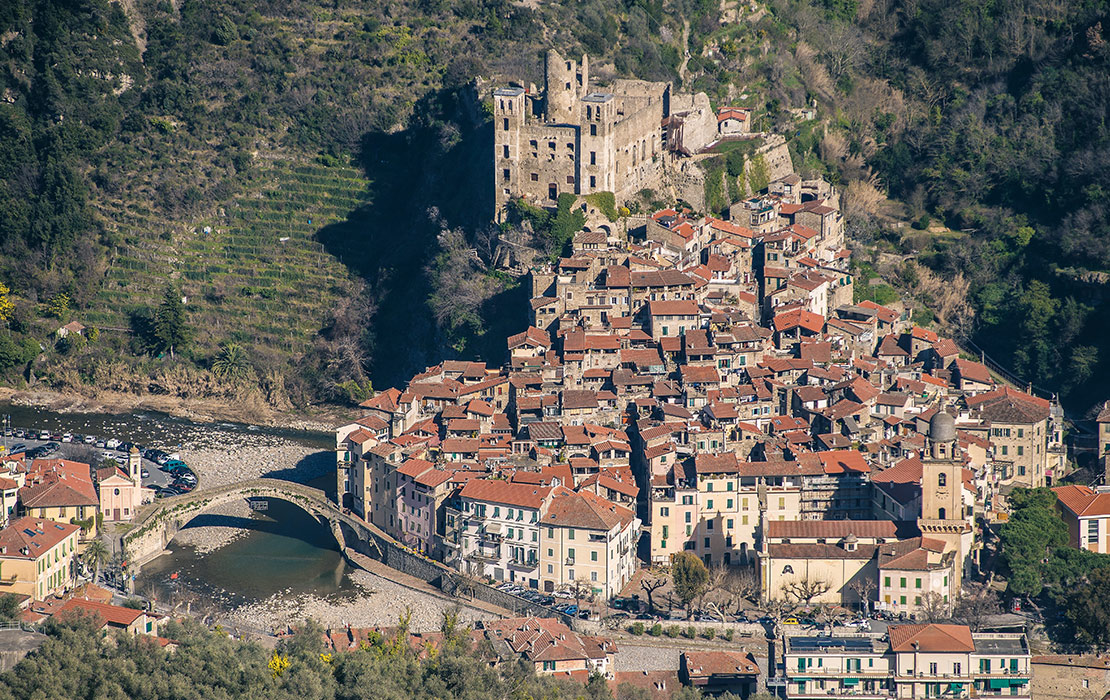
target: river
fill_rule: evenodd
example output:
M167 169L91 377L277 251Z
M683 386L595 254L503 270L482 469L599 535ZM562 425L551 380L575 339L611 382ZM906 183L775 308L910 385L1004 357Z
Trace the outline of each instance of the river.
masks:
M248 437L254 435L285 439L292 443L324 449L334 449L334 436L328 433L269 427L227 422L213 423L200 423L158 412L146 411L127 414L87 413L61 413L41 408L0 402L0 415L9 416L12 428L33 428L117 438L151 447L172 448L182 445L203 446L212 442L214 437L233 435Z
M136 582L136 592L149 592L166 602L187 600L203 602L201 607L219 613L280 594L314 593L320 597L357 592L331 532L297 507L279 500L270 500L266 513L254 512L248 518L211 515L200 516L194 524L247 529L247 533L224 546L202 555L191 546L171 543L168 553L144 566ZM64 413L20 405L0 404L0 415L10 416L10 426L117 438L151 447L183 449L188 453L232 443L249 455L252 443L265 444L271 449L275 441L303 452L305 447L323 450L334 450L334 438L331 434L231 423L204 424L155 412L124 414L98 414ZM332 476L323 476L313 484L322 487L335 483ZM199 488L204 488L203 471Z

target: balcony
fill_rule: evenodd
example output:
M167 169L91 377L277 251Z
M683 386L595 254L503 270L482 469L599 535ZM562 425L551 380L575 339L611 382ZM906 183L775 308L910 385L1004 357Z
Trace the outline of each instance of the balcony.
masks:
M573 566L575 563L575 558L573 557L567 557L565 560L564 564L567 566Z

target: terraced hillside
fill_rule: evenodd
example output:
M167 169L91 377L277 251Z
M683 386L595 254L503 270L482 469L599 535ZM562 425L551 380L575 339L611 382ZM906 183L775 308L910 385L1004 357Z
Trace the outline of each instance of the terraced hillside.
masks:
M266 163L255 180L259 185L219 207L214 216L178 227L138 205L101 213L119 229L123 243L112 251L105 283L87 315L87 323L104 328L129 328L131 315L151 306L170 279L177 281L185 295L200 354L210 353L223 341L275 348L298 355L306 349L335 304L352 286L345 267L313 237L321 227L346 219L347 213L367 203L369 182L351 167L280 161Z

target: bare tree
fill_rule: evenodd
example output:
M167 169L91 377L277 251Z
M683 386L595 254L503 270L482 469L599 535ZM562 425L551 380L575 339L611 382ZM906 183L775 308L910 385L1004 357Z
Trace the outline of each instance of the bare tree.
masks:
M723 584L723 588L732 596L732 602L737 612L741 612L743 600L757 601L760 593L760 582L753 569L748 566L730 570Z
M960 623L966 625L974 632L980 632L988 616L995 615L1001 611L997 595L990 588L984 588L978 591L965 590L954 606L952 618Z
M665 577L653 577L641 579L640 586L645 593L647 598L649 614L654 614L655 610L653 599L653 595L655 591L665 586L668 579Z
M932 623L938 623L950 619L950 605L940 593L930 591L923 596L919 608L921 616L925 622Z
M868 576L864 576L849 586L859 596L861 607L861 612L865 613L869 610L871 599L871 593L877 589L877 585L874 579Z
M831 589L831 584L826 581L808 576L803 578L783 583L781 589L788 598L793 598L799 603L809 605L814 599L819 597Z

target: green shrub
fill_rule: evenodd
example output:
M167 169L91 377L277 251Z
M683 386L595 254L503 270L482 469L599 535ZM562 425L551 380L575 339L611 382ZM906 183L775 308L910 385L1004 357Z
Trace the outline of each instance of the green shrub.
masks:
M703 633L704 637L709 640L713 640L716 635L716 628L707 628Z
M652 636L657 637L661 636L663 632L663 628L660 623L656 623L652 625L648 633Z
M683 632L683 636L688 639L694 639L697 635L697 630L695 626L689 624Z
M630 629L630 633L636 636L640 636L644 634L644 624L638 621L633 624Z
M680 632L680 628L676 625L671 625L666 628L665 633L669 638L675 638L679 636Z
M931 217L927 214L923 214L922 216L911 224L911 227L917 230L923 230L927 229L931 222Z
M726 630L724 634L725 639L730 642L734 639L734 630L730 628L730 629Z

